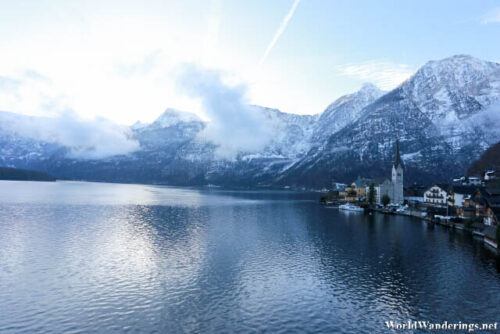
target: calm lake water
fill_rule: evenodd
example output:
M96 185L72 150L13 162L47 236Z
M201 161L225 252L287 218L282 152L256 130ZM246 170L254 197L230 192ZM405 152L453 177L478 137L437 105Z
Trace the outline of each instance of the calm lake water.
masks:
M479 241L466 234L439 227L430 227L418 220L395 216L350 214L317 205L317 195L288 192L237 192L217 190L182 189L156 186L71 182L44 183L0 181L0 333L72 333L107 332L175 333L270 332L386 333L386 320L420 320L458 322L500 322L500 260Z

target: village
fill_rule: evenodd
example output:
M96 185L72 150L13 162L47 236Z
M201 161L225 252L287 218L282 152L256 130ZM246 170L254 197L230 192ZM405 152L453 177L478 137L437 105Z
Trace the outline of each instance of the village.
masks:
M455 178L448 183L433 184L428 186L416 184L404 187L404 164L401 158L399 148L399 142L396 141L395 158L392 168L391 179L372 179L359 177L350 184L332 182L332 190L322 190L328 194L320 198L321 203L330 207L337 207L341 210L363 212L379 212L385 214L410 216L420 218L431 224L437 224L456 229L467 231L478 237L483 239L484 243L497 251L500 244L500 228L498 228L500 221L500 179L496 170L492 169L485 170L482 175L466 176Z

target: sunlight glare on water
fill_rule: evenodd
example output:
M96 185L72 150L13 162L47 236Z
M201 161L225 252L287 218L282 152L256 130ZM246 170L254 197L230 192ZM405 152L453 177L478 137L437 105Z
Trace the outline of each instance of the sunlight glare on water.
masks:
M182 189L158 186L73 182L40 183L32 182L0 182L0 333L64 332L262 332L312 332L385 333L385 320L416 320L484 322L498 321L498 310L491 305L500 305L500 261L477 240L466 234L437 227L431 228L421 221L394 216L347 214L318 206L317 194L271 191L232 191L201 189Z

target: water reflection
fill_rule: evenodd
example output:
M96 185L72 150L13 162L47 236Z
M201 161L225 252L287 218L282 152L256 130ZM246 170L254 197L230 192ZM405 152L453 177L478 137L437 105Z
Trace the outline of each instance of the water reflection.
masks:
M419 221L397 216L347 214L317 206L314 195L274 192L244 192L183 189L150 186L73 183L38 184L22 183L3 183L0 192L0 305L4 316L0 317L0 332L12 333L33 332L118 332L129 331L152 332L244 332L253 331L288 332L292 331L362 333L385 333L384 320L417 320L486 322L497 321L498 313L493 305L500 305L500 279L498 258L467 234L447 231L438 226L431 228Z

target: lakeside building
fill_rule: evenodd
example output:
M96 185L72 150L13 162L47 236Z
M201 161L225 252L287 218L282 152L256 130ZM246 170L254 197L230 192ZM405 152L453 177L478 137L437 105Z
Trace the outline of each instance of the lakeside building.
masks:
M409 204L422 203L424 202L424 193L427 189L425 186L420 184L414 183L414 184L404 189L404 194L405 202L406 200Z
M444 184L436 184L432 186L429 189L424 192L424 203L434 205L446 205L448 202L448 185Z
M347 186L346 184L337 182L332 182L332 190L335 191L344 192Z
M391 181L385 179L382 183L375 184L374 188L375 192L375 198L377 203L380 204L383 198L386 194L390 198L391 202L395 204L403 204L404 200L404 190L403 186L404 182L404 165L400 155L399 140L396 140L395 151L395 158L394 162L392 166L391 177ZM368 196L369 193L369 184L368 184L365 191Z
M483 185L484 182L483 181L480 177L474 176L461 176L463 177L453 179L452 181L453 185L472 186L479 186Z
M345 200L350 201L358 201L366 199L367 193L366 188L367 190L367 188L371 182L371 180L366 178L362 178L358 176L358 177L355 181L345 188Z
M486 171L485 172L483 175L483 179L485 182L489 182L497 179L497 175L495 170L491 169L490 169Z
M471 197L475 192L478 188L479 187L473 186L452 185L450 188L450 205L460 207L464 206L465 200Z
M475 208L475 217L482 217L485 225L497 225L500 220L500 189L478 188L472 197L472 202Z

